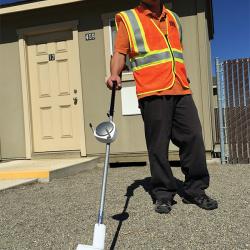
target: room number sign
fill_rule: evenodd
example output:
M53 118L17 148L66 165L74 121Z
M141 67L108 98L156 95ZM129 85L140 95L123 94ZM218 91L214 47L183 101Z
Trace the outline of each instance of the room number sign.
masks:
M86 33L85 35L85 39L86 41L95 40L95 33L93 32L89 33Z

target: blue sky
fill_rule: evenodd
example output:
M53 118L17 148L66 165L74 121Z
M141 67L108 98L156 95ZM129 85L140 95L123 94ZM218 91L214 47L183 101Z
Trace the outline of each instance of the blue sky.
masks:
M216 56L223 60L250 57L250 0L213 0L214 23L215 29L214 38L211 42L212 58L213 68L213 72L215 71L214 67L215 63L214 62Z
M24 0L0 0L0 4L8 4L17 2L26 1Z

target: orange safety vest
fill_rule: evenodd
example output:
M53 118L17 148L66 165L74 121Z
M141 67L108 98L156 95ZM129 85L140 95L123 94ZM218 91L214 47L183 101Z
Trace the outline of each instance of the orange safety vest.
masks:
M184 88L189 89L189 84L183 58L183 51L181 43L181 25L177 15L173 12L167 9L167 16L166 20L167 24L167 34L163 33L154 22L152 18L144 15L136 8L118 13L115 18L117 27L119 27L119 22L123 21L128 33L130 45L130 51L129 56L136 84L136 92L138 97L142 97L145 95L150 95L154 93L166 90L171 88L175 81L175 77L177 77Z

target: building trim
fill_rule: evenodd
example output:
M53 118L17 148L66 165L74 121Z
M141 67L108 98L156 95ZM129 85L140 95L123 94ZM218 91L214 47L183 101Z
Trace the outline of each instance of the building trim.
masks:
M17 29L17 34L20 36L24 36L41 34L51 32L57 31L61 31L71 29L76 32L78 33L77 29L78 23L77 19L72 21L71 21L56 23L45 25L34 26L26 28L23 28Z
M31 111L29 93L28 66L27 63L27 49L26 36L40 34L56 31L61 31L71 29L73 33L73 42L75 49L75 53L74 57L76 58L79 69L78 72L77 79L81 84L80 63L79 53L78 30L77 28L78 24L78 20L71 21L52 24L20 29L16 30L19 37L18 41L19 45L19 50L21 73L22 92L23 104L24 119L25 141L25 153L26 159L31 159L33 151L32 148L32 139L31 135L32 131L31 127L31 116L30 118ZM84 128L84 117L83 112L81 112L80 123L80 146L81 156L86 156L86 146ZM79 102L83 104L82 95L79 95ZM80 93L82 93L82 89L79 89Z
M78 2L82 2L86 0L47 0L45 1L41 1L29 3L21 4L13 6L5 7L0 8L0 15L12 13L24 11L38 9L42 8L55 6L64 4L68 4Z
M28 77L27 67L26 60L27 62L26 46L26 42L23 36L19 36L19 41L18 39L19 47L19 55L21 72L22 92L23 107L24 121L25 144L25 155L26 159L31 159L31 142L32 144L31 135L31 125L30 116L29 97L28 93L29 93L28 85L28 81L27 77Z
M209 38L211 41L214 37L214 24L213 9L213 2L214 1L210 0L207 3L207 9L206 13L208 22L208 26L209 28L208 30L209 34Z

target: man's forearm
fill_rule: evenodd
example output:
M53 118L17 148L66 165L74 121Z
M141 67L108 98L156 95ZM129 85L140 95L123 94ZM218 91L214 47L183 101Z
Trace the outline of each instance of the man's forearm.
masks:
M111 70L111 75L120 75L125 65L125 63L126 55L122 54L118 52L115 52L112 58L111 63L111 67L110 72Z

